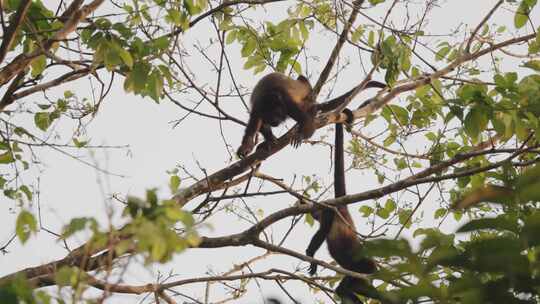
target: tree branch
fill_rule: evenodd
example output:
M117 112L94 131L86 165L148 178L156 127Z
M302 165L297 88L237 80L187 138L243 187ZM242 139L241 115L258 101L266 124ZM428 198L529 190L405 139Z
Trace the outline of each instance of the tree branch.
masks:
M74 11L64 24L63 28L57 31L53 36L53 37L44 42L43 47L28 54L20 54L11 62L0 70L0 86L5 85L8 81L27 67L33 59L41 55L45 52L50 50L54 43L64 40L70 33L76 30L77 25L102 4L105 0L95 0L78 10L72 9L82 3L82 0L75 0L62 16L67 15L67 12ZM0 104L0 111L4 110L6 104Z
M359 0L354 2L353 9L349 18L343 29L335 46L330 56L313 89L313 95L315 99L316 99L328 77L346 40L352 26L357 17L360 7L364 0Z
M27 13L30 6L32 2L31 0L23 0L20 4L15 15L11 21L9 26L5 32L3 36L2 43L0 47L0 63L3 62L16 37L16 34L19 30Z

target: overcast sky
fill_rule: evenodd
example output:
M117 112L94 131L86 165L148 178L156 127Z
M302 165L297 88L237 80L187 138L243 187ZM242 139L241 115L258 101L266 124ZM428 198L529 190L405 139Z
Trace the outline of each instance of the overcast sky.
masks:
M69 151L87 161L122 177L107 175L47 147L35 150L42 164L24 179L39 190L32 208L36 213L39 199L43 226L57 232L73 217L96 216L104 226L108 224L107 210L114 209L114 224L118 226L122 223L120 217L121 205L109 199L112 194L143 196L146 189L158 187L162 198L170 197L167 171L181 165L200 178L204 178L203 168L210 174L228 165L230 160L219 132L217 123L192 116L173 129L173 122L185 114L182 110L166 101L158 104L151 100L124 93L121 81L116 81L115 86L88 129L87 135L93 145L129 145L130 148ZM219 273L231 269L235 263L239 263L264 252L259 249L249 248L195 249L177 255L173 262L150 269L136 266L130 267L125 278L127 283L138 284L153 282L158 270L167 273L172 270L180 279L206 275L208 271ZM331 175L330 152L328 147L303 145L298 149L286 148L263 163L261 171L284 179L287 183L303 175L319 175L327 184ZM468 30L476 25L496 2L491 0L455 0L440 2L442 8L435 8L429 15L430 34L447 34L457 28ZM64 257L67 251L50 234L40 233L23 246L16 243L9 247L10 253L0 256L0 276L19 270ZM237 232L248 223L238 221L235 215L221 213L212 220L215 230L203 229L203 235L223 235ZM13 235L15 219L20 209L10 201L5 201L0 207L0 220L4 229L0 232L0 244L4 243ZM353 74L361 71L357 52L348 52L347 57L352 66L345 71L333 95L339 95L364 76ZM260 208L265 215L294 203L289 195L246 200L253 209ZM262 282L262 292L251 282L249 295L234 303L261 303L263 297L274 295L285 298L274 283ZM186 61L190 63L199 83L215 84L215 74L193 51ZM316 227L310 228L303 224L294 231L284 246L303 252ZM81 97L91 97L90 89L97 84L86 78L46 93L50 97L61 96L64 90L71 90ZM349 193L354 193L369 189L377 185L373 176L359 172L349 174L347 180ZM255 264L254 271L277 267L292 269L299 265L308 266L293 258L275 256ZM324 61L331 50L330 37L315 34L310 41L307 51ZM203 44L208 42L208 26L201 24L182 37L184 45L191 50L197 40ZM233 67L237 67L243 85L250 88L262 74L256 75L242 69L243 63L232 46L230 53ZM224 123L224 135L231 145L230 152L239 146L243 129L231 123ZM53 135L60 135L59 143L69 143L74 124L64 119L52 129ZM287 290L296 292L297 300L312 304L312 296L304 284L286 283ZM490 22L513 28L513 13L501 8ZM267 12L263 16L284 17L283 5L266 5ZM136 296L114 296L106 303L135 303ZM204 286L195 284L178 290L196 297ZM328 136L325 140L333 142L331 128L326 127L317 131L315 137ZM314 83L322 66L313 64L307 72ZM279 240L288 225L276 225L270 232ZM40 102L44 97L40 94L35 94L18 103ZM67 242L73 247L86 240L82 235ZM439 207L438 203L424 204L421 211L430 211ZM232 107L242 118L247 120L247 113L242 113L242 106ZM430 214L418 227L433 225ZM444 227L450 233L457 225L449 220ZM393 20L400 20L404 10L394 10ZM14 121L31 122L32 116L19 116ZM356 225L360 230L365 220L356 216ZM329 261L325 248L316 255ZM176 96L182 100L197 100L195 96ZM289 122L277 132L281 133L294 124ZM184 179L182 186L189 186L193 181ZM251 184L251 191L257 190L258 182ZM216 284L211 291L219 291L222 287ZM369 62L367 55L362 55L365 64ZM510 68L517 63L512 62L504 65ZM366 20L359 16L357 24ZM383 75L376 75L376 79L383 80ZM437 38L433 38L431 44L436 45ZM410 230L403 235L410 238ZM415 152L415 147L410 146L410 152ZM416 150L423 150L421 143ZM352 211L361 206L353 205ZM56 1L44 1L47 5ZM52 133L40 133L45 137ZM197 202L191 202L188 206L194 206ZM213 300L222 299L214 295ZM462 23L471 25L459 27Z

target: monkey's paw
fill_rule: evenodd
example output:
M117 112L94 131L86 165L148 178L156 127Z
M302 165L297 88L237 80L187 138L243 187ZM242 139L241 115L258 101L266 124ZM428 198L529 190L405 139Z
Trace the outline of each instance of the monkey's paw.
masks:
M274 141L265 141L258 145L256 150L258 151L260 150L265 152L262 153L267 153L271 151Z
M298 133L292 138L291 143L291 144L294 148L298 148L301 144L304 139L304 137L299 133Z
M314 134L315 130L316 130L314 121L310 120L308 121L306 121L301 127L300 131L302 135L303 139L307 139L311 137Z
M242 159L244 158L253 150L254 144L244 143L238 148L237 153L238 157Z
M309 269L309 273L311 276L315 275L315 274L317 271L317 266L319 266L315 263L311 263Z

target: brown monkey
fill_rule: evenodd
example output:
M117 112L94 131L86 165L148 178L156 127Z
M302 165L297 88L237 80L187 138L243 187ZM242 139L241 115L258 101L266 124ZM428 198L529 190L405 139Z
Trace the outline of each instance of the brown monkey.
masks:
M319 229L313 237L306 251L306 255L313 257L315 253L326 239L327 244L330 254L341 267L356 272L369 274L375 272L377 268L376 263L370 258L362 257L358 255L362 247L361 242L357 236L353 220L348 210L347 206L340 206L336 208L339 214L336 214L334 210L328 209L324 209L315 213L314 216L320 223ZM360 294L375 298L379 298L377 291L365 280L352 277L346 276L337 287L336 292L344 303L348 303L361 304L362 303L355 294ZM336 124L335 141L334 190L336 198L346 195L344 168L343 124ZM348 123L351 123L353 119L352 112L346 108L343 112L348 116ZM309 270L310 274L315 275L317 268L317 264L312 263Z
M252 151L255 145L255 140L256 134L260 131L263 135L265 140L263 148L268 148L275 139L270 127L275 127L281 124L288 116L294 119L299 124L299 130L292 142L293 147L298 147L302 140L311 137L315 130L315 119L316 109L311 86L307 78L300 76L295 80L281 73L275 72L262 77L256 85L253 90L250 101L251 105L250 117L241 145L237 151L238 156L243 158Z

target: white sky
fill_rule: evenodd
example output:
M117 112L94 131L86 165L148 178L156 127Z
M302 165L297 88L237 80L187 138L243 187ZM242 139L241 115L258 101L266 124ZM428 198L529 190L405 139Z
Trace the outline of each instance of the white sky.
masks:
M127 176L123 178L104 175L83 164L47 148L35 149L42 162L39 183L32 183L41 190L39 198L43 223L47 228L58 232L72 217L95 216L107 225L107 210L111 203L107 198L114 193L123 196L127 194L142 196L147 188L159 187L162 198L169 196L167 171L180 164L200 178L204 177L197 163L210 174L228 165L230 160L217 129L217 122L200 119L193 115L174 130L170 122L184 115L182 110L166 101L158 105L151 100L124 93L120 78L87 131L92 144L129 145L129 149L94 150L93 155L84 150L71 152L112 172ZM262 253L262 249L246 248L196 249L177 255L173 262L147 269L132 266L125 277L128 284L152 283L158 270L164 273L171 271L179 275L174 279L202 276L209 270L219 273L230 269L234 265ZM329 148L304 145L297 150L287 147L263 163L262 171L291 182L294 176L317 175L330 182ZM22 247L17 241L8 248L9 253L0 257L0 276L28 267L52 261L65 256L66 252L50 234L41 232ZM447 34L463 23L474 27L497 1L480 0L441 1L441 8L435 8L428 18L431 34ZM0 246L13 235L15 221L19 208L3 198L0 207L0 220L4 229L0 233ZM211 221L218 231L203 230L203 235L224 235L240 231L247 224L239 222L234 215L221 213ZM249 295L234 303L262 303L262 298L273 295L286 299L275 283L262 281L262 293L253 282L248 287ZM289 195L246 200L250 207L263 209L265 216L294 202ZM303 252L316 228L301 224L293 232L284 246ZM187 60L196 74L198 83L215 84L215 73L193 51ZM300 265L305 268L307 264L292 258L275 256L254 265L254 272L277 266L291 270ZM334 95L340 94L364 76L353 74L361 71L357 54L349 51L348 57L353 65L343 75L342 85L337 88ZM348 175L348 193L357 193L376 186L375 177L357 172ZM315 35L310 42L309 52L320 57L323 63L335 41ZM83 79L48 93L49 96L60 96L64 90L71 90L81 97L90 97L90 81ZM261 75L253 76L251 72L242 70L243 62L231 47L231 63L238 71L239 78L246 87L252 86ZM207 44L207 27L201 23L181 38L188 49L197 40ZM285 287L304 303L313 303L312 295L301 283L287 283ZM239 146L243 129L226 122L224 128L225 135L234 150ZM64 118L52 131L63 136L58 142L68 142L73 125ZM492 20L513 29L513 19L505 7L499 10ZM202 299L202 285L181 286L178 291ZM107 303L135 303L139 296L114 296ZM284 5L266 5L267 16L282 15ZM275 239L280 239L289 221L284 225L277 225L271 229ZM323 66L312 64L308 72L313 83ZM329 134L327 141L334 141L329 127L316 131L315 138ZM18 103L30 103L43 101L42 94L35 94ZM119 213L121 207L118 203L112 203L116 212L114 224L120 226ZM422 211L429 211L438 208L437 202L423 204ZM318 258L329 260L325 248L316 253ZM434 225L430 215L418 227ZM366 220L356 217L356 225L360 231ZM401 20L402 9L393 12L394 20ZM69 239L69 243L72 247L86 239ZM31 122L31 117L16 117L17 122ZM194 96L176 96L182 100L195 100ZM35 170L32 176L25 177L27 182L33 181L37 174ZM448 232L455 228L455 223L448 222ZM241 107L233 104L235 113L241 113ZM255 191L259 182L252 182L250 189ZM214 284L213 292L219 291L222 287ZM181 186L188 186L193 182L186 180ZM359 204L351 206L351 211L360 208ZM437 38L433 38L431 45L436 46ZM37 199L32 208L37 212ZM411 231L405 231L404 236L410 236ZM376 75L376 79L383 79L383 75ZM242 119L247 119L247 114L241 114ZM516 63L506 64L510 69ZM357 24L366 19L359 17ZM196 206L195 200L188 207ZM212 301L223 298L214 296ZM288 121L287 127L294 125Z

